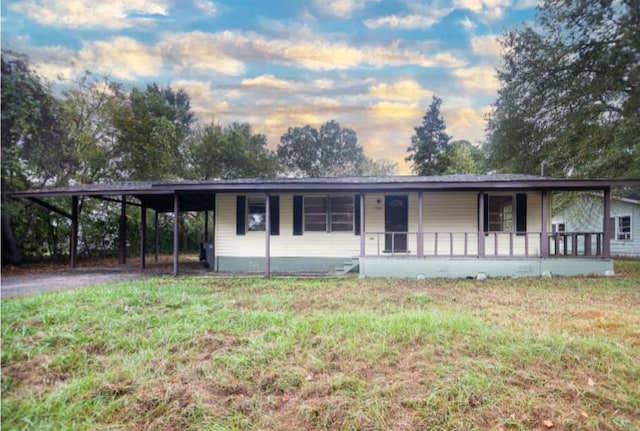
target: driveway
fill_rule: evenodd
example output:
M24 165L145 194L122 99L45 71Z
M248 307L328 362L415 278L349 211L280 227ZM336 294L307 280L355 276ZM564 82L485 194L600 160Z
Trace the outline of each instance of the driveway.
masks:
M2 275L0 282L0 286L1 298L6 298L14 296L30 294L49 291L55 291L104 284L121 281L135 280L155 275L158 273L148 272L140 272L136 270L128 268L83 268L72 271L61 271L15 275Z

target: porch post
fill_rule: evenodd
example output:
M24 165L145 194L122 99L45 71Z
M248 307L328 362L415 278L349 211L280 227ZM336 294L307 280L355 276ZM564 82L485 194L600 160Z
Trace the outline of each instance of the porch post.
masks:
M549 192L547 190L543 190L541 194L541 231L540 254L542 258L549 258L549 245L548 226L547 228L549 217Z
M174 214L173 237L173 275L176 276L178 275L178 269L179 261L178 263L179 247L179 196L177 192L174 192Z
M154 225L154 261L158 263L159 243L159 214L157 210L155 210Z
M78 196L73 195L72 198L71 229L70 246L70 268L72 269L76 268L77 262L77 255L78 233Z
M146 221L147 209L144 203L141 206L141 211L140 234L140 270L144 270L146 265L145 259L146 257Z
M611 191L610 187L604 188L603 207L604 209L603 232L602 256L607 259L610 258L610 248L611 232L609 220L610 220L611 196Z
M484 229L485 223L485 193L482 191L478 193L478 227L477 250L477 254L479 258L485 257L485 233Z
M418 227L417 250L417 258L424 258L424 246L423 223L423 192L421 189L418 193Z
M360 227L360 257L365 257L365 202L364 191L360 195L359 203L360 209L360 221L359 219Z
M205 210L204 215L204 243L207 243L208 241L208 229L209 225L208 220L208 210Z
M270 278L270 274L271 270L270 265L270 244L271 228L270 205L270 192L265 193L265 278Z
M126 195L122 195L121 200L121 211L119 229L119 264L126 264L126 246L127 238L126 240L127 233L126 210Z

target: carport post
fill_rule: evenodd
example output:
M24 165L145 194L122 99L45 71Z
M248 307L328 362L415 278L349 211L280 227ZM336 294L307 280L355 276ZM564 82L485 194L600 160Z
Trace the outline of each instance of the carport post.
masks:
M126 264L126 244L127 240L126 237L127 233L126 206L126 195L122 195L121 202L121 211L119 229L119 264Z
M204 213L204 243L206 244L208 241L208 233L209 223L208 210L205 210Z
M542 258L549 258L549 237L548 232L549 210L550 212L549 203L549 196L550 192L546 190L542 190L541 195L541 234L540 253Z
M174 210L173 243L173 275L176 276L178 275L178 265L179 243L179 196L176 191L174 194Z
M158 262L159 244L159 214L157 210L155 211L154 226L154 258L155 262Z
M271 228L270 205L270 192L267 192L265 196L265 278L270 278L271 267L270 256L270 244Z
M72 225L70 243L70 268L72 269L76 268L77 262L77 255L78 233L78 196L74 195L72 198L72 202L71 225Z
M611 204L611 191L610 187L604 189L603 196L603 234L602 253L602 257L606 259L610 258L610 243L612 235L610 222Z
M141 206L141 214L140 237L140 270L145 270L146 238L146 221L147 209L144 203Z

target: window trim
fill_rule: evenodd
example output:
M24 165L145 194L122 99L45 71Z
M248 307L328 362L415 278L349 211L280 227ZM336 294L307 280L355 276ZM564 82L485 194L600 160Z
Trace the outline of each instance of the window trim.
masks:
M614 219L613 233L611 231L611 240L620 242L633 241L633 218L631 214L619 214L617 215L611 215L609 219ZM620 218L629 218L629 227L628 238L619 238L620 232Z
M303 195L302 210L302 233L341 233L354 234L356 225L356 204L354 195L348 194L313 194L309 195ZM307 215L319 215L324 214L324 218L325 230L311 230L307 229ZM333 215L351 215L350 229L342 230L333 230ZM332 198L340 198L349 199L351 204L351 212L346 212L342 211L338 212L333 212L332 203ZM312 198L322 198L324 202L325 213L314 212L308 213L306 205L307 200ZM344 224L347 222L334 222Z
M487 233L503 233L516 232L517 217L516 210L516 195L513 193L498 193L494 194L487 194ZM491 230L491 213L490 209L491 205L491 199L497 197L511 197L511 229L507 230L504 230L504 220L500 220L502 230Z
M255 196L247 195L246 198L245 216L246 224L246 233L253 232L264 233L266 230L266 204L264 196ZM251 229L250 215L252 214L250 208L253 202L253 205L260 204L264 210L263 214L264 216L263 222L260 224L264 227L261 229Z

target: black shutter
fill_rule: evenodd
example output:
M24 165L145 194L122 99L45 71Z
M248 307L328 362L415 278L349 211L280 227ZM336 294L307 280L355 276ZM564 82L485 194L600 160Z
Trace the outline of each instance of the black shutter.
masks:
M280 221L279 196L270 196L270 203L269 201L270 209L270 220L271 224L270 231L271 235L279 235Z
M527 227L527 193L517 193L516 196L516 232L522 234L526 233Z
M489 210L488 206L489 202L489 197L486 193L480 196L483 200L484 213L483 216L484 221L483 226L483 230L486 234L487 233L489 229ZM480 228L479 223L478 224L478 228ZM479 220L479 215L478 218Z
M303 231L303 196L299 195L293 195L293 235L302 235Z
M246 235L246 196L237 196L236 205L236 235Z
M355 235L360 235L361 233L360 219L361 217L360 198L360 194L355 194L354 197L354 229Z

